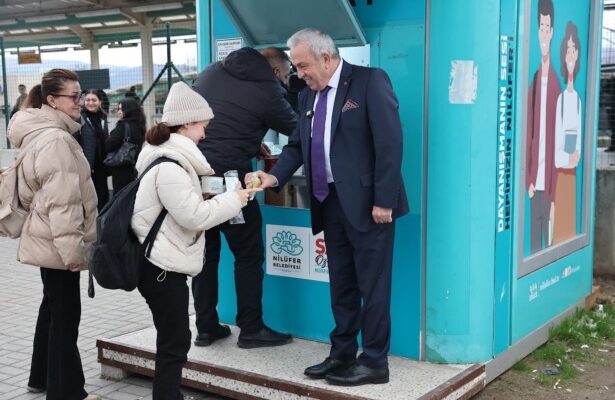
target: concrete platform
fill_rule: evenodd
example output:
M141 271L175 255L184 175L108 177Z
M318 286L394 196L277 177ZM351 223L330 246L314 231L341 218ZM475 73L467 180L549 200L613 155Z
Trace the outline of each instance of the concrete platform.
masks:
M183 382L185 386L236 399L259 399L276 400L305 399L372 399L376 400L415 399L467 399L482 390L485 384L485 365L441 365L415 361L398 357L390 357L390 383L383 385L369 385L348 388L329 385L323 380L311 380L303 375L304 367L321 362L328 354L329 345L295 338L291 344L276 348L240 349L236 346L238 329L233 326L231 337L219 341L213 346L202 348L192 346L188 356L188 361L183 371ZM132 372L153 377L155 353L155 330L154 327L109 339L97 339L98 359L102 366L102 376L119 379Z

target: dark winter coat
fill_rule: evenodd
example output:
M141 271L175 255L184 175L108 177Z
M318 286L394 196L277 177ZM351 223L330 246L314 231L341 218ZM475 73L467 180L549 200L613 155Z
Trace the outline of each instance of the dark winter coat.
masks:
M124 118L126 119L119 120L116 126L112 131L106 143L106 149L108 153L118 150L124 141L125 133L126 131L128 134L128 141L137 144L139 148L143 145L145 132L134 119ZM130 167L122 167L110 168L112 179L114 192L116 192L136 178L136 170L133 165Z
M81 146L92 171L100 169L104 167L102 163L107 154L105 144L109 134L106 116L102 113L92 113L82 108L81 117L81 122L82 126L79 132L75 133L75 137Z
M236 169L242 175L251 170L251 159L259 153L262 140L269 128L290 136L295 127L297 116L285 98L285 93L266 59L257 51L251 48L243 48L230 53L224 61L213 63L200 73L192 88L207 100L214 113L214 117L210 122L206 130L206 138L199 143L199 147L218 176L222 176L226 170Z

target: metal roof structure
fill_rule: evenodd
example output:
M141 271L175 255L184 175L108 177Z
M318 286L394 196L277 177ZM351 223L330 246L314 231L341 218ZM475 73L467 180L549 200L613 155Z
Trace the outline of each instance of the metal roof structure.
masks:
M196 33L196 9L194 1L161 0L152 1L132 0L0 0L0 36L4 38L6 48L68 44L74 44L89 48L93 43L121 45L121 41L139 38L142 28L151 25L153 37L161 37L165 35L165 22L171 22L173 29L173 35L190 35Z

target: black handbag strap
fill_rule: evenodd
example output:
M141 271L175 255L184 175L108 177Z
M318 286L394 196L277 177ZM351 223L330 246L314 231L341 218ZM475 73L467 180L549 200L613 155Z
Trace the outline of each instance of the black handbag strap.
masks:
M129 142L130 134L130 123L127 122L123 125L125 125L124 134L124 141L125 143Z
M165 218L169 211L163 207L156 220L150 229L143 243L145 250L145 256L149 257L151 253L153 247L153 243L162 224ZM153 167L164 162L171 162L180 165L177 161L167 157L160 157L151 163L138 178L140 181L146 173L150 171Z

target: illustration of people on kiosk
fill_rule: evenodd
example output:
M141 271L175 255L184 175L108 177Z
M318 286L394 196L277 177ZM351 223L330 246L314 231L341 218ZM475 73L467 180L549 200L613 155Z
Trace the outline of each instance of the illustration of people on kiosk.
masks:
M576 25L569 20L566 27L566 32L560 47L561 70L566 86L560 95L557 101L555 128L555 165L557 169L557 183L554 202L555 206L555 212L553 224L553 245L562 242L576 235L576 220L577 208L576 204L577 192L577 168L580 159L582 131L582 107L580 97L574 87L574 83L580 67L579 62L580 42Z
M554 9L552 0L539 0L537 18L541 60L540 67L534 74L528 93L525 184L530 201L530 239L531 255L550 245L552 241L552 226L555 210L554 198L557 181L557 170L555 166L555 129L557 109L557 101L561 91L561 86L550 59L550 46L553 35L554 15Z

